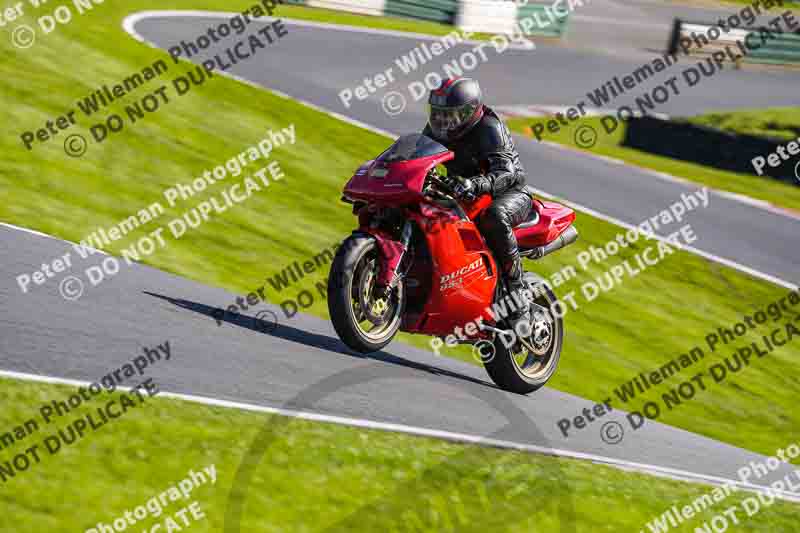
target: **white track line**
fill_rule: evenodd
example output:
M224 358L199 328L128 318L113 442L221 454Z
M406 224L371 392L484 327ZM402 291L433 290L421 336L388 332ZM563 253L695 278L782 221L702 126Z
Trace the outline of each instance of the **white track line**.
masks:
M160 396L202 404L284 416L313 421L325 422L371 429L397 432L411 435L438 438L455 442L479 445L537 453L546 455L590 461L615 467L683 481L697 482L716 486L730 484L751 492L762 492L765 488L735 480L694 473L676 469L626 461L597 455L487 438L479 436L390 423L270 407L179 393L161 392ZM158 46L146 40L132 28L141 19L172 13L176 16L184 16L188 13L195 13L187 16L209 16L208 12L185 12L179 11L167 12L149 11L127 16L123 23L125 30L138 40L160 50ZM73 386L88 386L90 382L0 370L0 376L15 379ZM293 98L278 91L265 88L272 93L325 113L352 124L394 139L397 135L374 127L325 109L314 104ZM787 282L736 263L689 247L683 247L694 253L788 288L796 288ZM631 229L632 225L571 202L564 202L572 207L603 220ZM783 491L772 491L776 496L785 500L800 503L800 496ZM58 238L9 224L0 223L7 227L51 238ZM222 72L222 74L263 90L264 87L237 76ZM543 191L536 191L540 195L554 197ZM121 391L131 389L126 387L120 387ZM233 16L226 13L221 16Z
M157 396L205 405L283 416L305 420L400 433L417 436L436 438L464 444L469 444L508 449L551 456L595 462L629 471L635 471L682 481L694 482L717 486L728 484L750 492L765 492L765 487L724 478L653 465L632 462L598 455L551 448L529 444L488 438L480 436L385 422L273 407L187 394L162 391ZM75 387L88 387L91 382L71 379L0 370L0 377L42 383L64 385ZM800 494L778 490L772 491L775 496L783 500L800 503ZM130 391L131 387L117 387L121 390Z
M311 21L289 17L276 16L272 17L264 16L258 20L269 21L280 19L292 25L312 28L395 37L417 40L433 41L441 41L446 35L437 36L428 34L395 30L381 29L330 23ZM126 18L142 16L136 21L146 18L158 17L219 18L228 18L242 14L235 12L184 10L147 10L135 13ZM509 43L508 49L533 51L536 47L532 40L525 44L515 43ZM479 45L489 43L486 40L463 39L457 44ZM464 36L465 31L454 28L449 34L457 33ZM123 20L123 26L130 34L130 31Z
M147 40L134 29L136 23L145 19L157 17L209 17L214 16L228 18L238 13L193 11L142 11L127 16L123 21L122 26L133 38L159 51L165 50L152 42ZM294 98L280 91L266 87L234 74L224 71L214 71L214 75L222 75L258 89L267 91L279 97L293 101L315 110L332 116L345 122L372 132L395 139L398 135L335 112L323 108L312 103ZM261 17L266 20L271 20L271 17Z
M546 140L536 142L551 147L572 152L588 157L616 164L629 166L662 180L694 188L702 185L688 179L662 172L607 156ZM800 220L800 211L775 205L767 201L754 198L738 193L705 186L709 190L721 197L790 218ZM544 106L503 105L492 107L501 114L516 118L540 117L553 115L558 112L564 112L569 108L565 106ZM587 116L601 116L615 114L618 110L601 108L587 112ZM651 115L664 120L669 120L670 116L659 113L655 113ZM640 112L635 112L633 116L642 116Z
M135 24L142 20L157 17L231 17L237 13L193 11L151 11L134 12L123 20L123 28L137 40L159 50L164 50L156 44L146 39L134 29ZM400 135L380 129L309 102L292 97L284 93L258 84L236 75L222 71L218 73L229 77L256 88L270 92L282 98L288 99L351 124L390 138L395 139ZM778 285L793 290L797 288L793 283L725 258L688 246L682 248L707 259L738 270L752 276ZM586 213L611 223L630 229L635 226L607 215L602 214L587 207L571 202L565 202L572 208ZM688 183L696 188L697 184L661 173L653 171L649 172L665 179L669 178L682 183ZM402 36L412 35L416 38L436 39L434 37L417 34L406 34L402 32L392 32ZM624 164L624 162L593 154L585 154L598 158ZM538 194L552 198L557 197L544 191L537 190ZM570 149L552 142L547 144L563 149ZM325 25L333 29L339 29L338 25ZM781 214L788 215L784 212L777 211ZM358 27L354 30L362 31Z
M24 232L38 236L44 237L49 239L56 240L75 246L81 246L77 243L74 243L56 236L50 235L34 230L18 226L4 222L0 221L0 226L8 227L13 230ZM102 250L98 249L94 249L95 252L104 255L111 255L106 252Z
M57 237L50 235L34 230L26 228L3 222L0 222L0 225L19 231L28 233L39 236L44 237L51 239L58 240L66 242L70 242Z
M136 39L156 49L164 50L154 43L147 40L134 29L136 23L145 19L158 17L221 18L229 18L238 14L233 12L185 10L146 10L129 15L123 21L123 28ZM399 37L418 40L437 41L443 37L411 32L407 32L309 21L287 17L280 17L294 25L325 29ZM259 85L237 75L215 71L215 74L222 74L255 87L268 90L277 95L297 102L363 128L395 138L399 135L375 127L333 111L320 107L315 104L292 97L282 92ZM714 192L730 199L792 218L800 219L800 213L773 205L766 201L754 199L742 194L710 188ZM696 187L697 183L675 176L635 165L631 165L665 180ZM569 106L517 106L497 106L498 110L517 108L538 108L546 111L565 110ZM590 117L617 111L612 109L607 110L600 109L589 111ZM610 160L611 158L575 149L575 151L587 156ZM529 49L526 45L511 45L509 49ZM464 40L465 44L482 44L486 41ZM653 116L668 119L668 115L654 112ZM563 148L570 148L543 140L544 144L556 145ZM275 20L279 17L262 17L265 20ZM634 113L638 116L642 113Z
M690 180L630 163L611 157L582 150L550 141L536 141L551 147L584 155L583 156L631 167L662 180L683 185L694 188L701 186L701 184ZM800 221L800 212L772 204L764 200L756 199L742 194L714 188L703 186L718 195L743 204Z
M159 17L220 18L228 18L238 14L233 12L182 10L147 10L128 15L123 21L123 29L137 40L159 50L164 49L145 38L134 29L135 24L142 20ZM399 134L383 130L304 100L298 99L280 91L257 84L237 75L222 71L214 73L223 75L257 88L268 91L362 128L396 139ZM387 35L422 40L436 41L442 38L418 33L376 29L299 20L283 17L291 23L300 26L316 27L335 30ZM800 219L800 213L773 205L768 202L751 198L742 194L716 189L708 188L721 196L755 207L764 209L776 214ZM635 165L630 165L664 180L691 186L698 186L696 182L661 172L655 171ZM546 141L541 142L545 144L577 152L583 155L616 162L620 164L628 164L622 161ZM497 106L498 110L527 107L541 109L546 111L565 110L569 106L528 106L516 105L504 106ZM613 109L599 109L595 111L589 111L589 115L593 116L617 111ZM656 113L652 116L668 119L668 115ZM467 44L479 44L485 42L466 40ZM261 17L265 20L277 19L277 17ZM634 113L638 116L642 113Z
M757 270L732 260L721 257L704 251L689 245L680 245L679 249L688 251L711 261L724 265L755 277L775 284L791 290L797 290L798 286L792 283L766 273ZM546 197L556 199L560 202L578 211L580 211L600 219L620 226L628 230L636 228L636 226L615 218L596 211L587 207L555 196L535 188L531 187L538 195ZM665 243L673 246L676 245L665 238L655 234L650 234L648 236Z

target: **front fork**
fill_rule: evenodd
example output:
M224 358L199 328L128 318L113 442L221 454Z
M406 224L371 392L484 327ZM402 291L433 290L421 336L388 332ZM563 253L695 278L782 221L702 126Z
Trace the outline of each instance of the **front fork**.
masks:
M405 276L405 272L400 273L400 266L408 251L408 247L411 241L411 236L414 230L413 222L406 220L400 238L400 242L394 241L378 241L378 245L384 253L384 262L381 266L381 271L379 279L385 287L385 294L388 296L397 285Z

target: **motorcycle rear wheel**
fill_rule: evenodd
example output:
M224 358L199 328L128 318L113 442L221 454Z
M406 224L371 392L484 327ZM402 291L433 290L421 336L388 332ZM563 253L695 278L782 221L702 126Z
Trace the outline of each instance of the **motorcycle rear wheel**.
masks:
M328 282L328 305L332 323L339 337L349 348L362 353L369 353L377 351L389 344L401 326L405 300L404 284L402 280L389 295L385 296L375 283L380 267L379 251L375 239L367 235L354 234L347 238L339 248L332 264Z
M552 376L556 370L563 344L563 318L551 312L555 303L557 306L558 299L550 287L542 282L541 278L526 272L524 279L529 288L538 287L533 293L535 295L534 302L547 310L547 320L534 320L533 335L525 340L535 348L534 352L518 343L508 348L498 334L490 346L492 353L484 353L483 349L480 350L481 359L487 372L496 385L502 389L519 394L528 394L541 388ZM533 339L539 333L538 342Z

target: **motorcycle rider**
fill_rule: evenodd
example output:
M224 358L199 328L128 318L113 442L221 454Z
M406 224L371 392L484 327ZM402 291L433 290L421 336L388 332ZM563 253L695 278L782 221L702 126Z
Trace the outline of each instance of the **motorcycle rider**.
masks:
M480 216L477 225L500 266L510 293L517 293L522 302L523 274L517 241L512 229L527 219L533 207L531 191L525 186L525 174L509 130L496 113L483 103L482 93L477 81L469 78L445 79L439 87L430 92L428 103L428 123L422 132L455 153L455 158L445 164L449 176L466 177L453 190L458 199L470 201L485 193L490 193L494 201ZM509 318L514 328L523 320L530 321L528 309L516 309Z

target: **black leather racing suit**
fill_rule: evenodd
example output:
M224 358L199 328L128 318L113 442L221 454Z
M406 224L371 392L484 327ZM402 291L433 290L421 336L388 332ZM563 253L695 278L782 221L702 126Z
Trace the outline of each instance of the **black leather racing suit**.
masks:
M528 218L532 207L532 192L525 185L525 173L508 128L492 109L484 105L484 116L474 127L458 140L450 142L436 138L428 125L422 133L435 139L454 152L456 157L445 165L450 176L460 176L473 179L477 186L476 195L490 193L495 200L477 221L478 227L502 269L511 290L515 291L522 287L522 271L517 241L512 228Z

